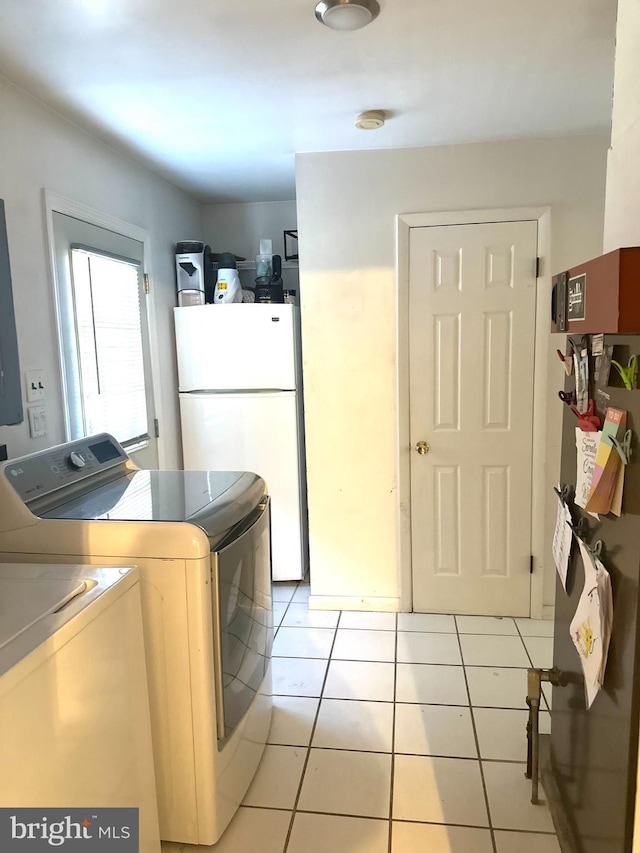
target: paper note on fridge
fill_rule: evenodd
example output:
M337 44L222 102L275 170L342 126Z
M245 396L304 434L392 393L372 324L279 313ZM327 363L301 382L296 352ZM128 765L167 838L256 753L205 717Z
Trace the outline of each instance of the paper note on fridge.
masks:
M577 466L577 472L575 498L575 504L585 509L590 494L597 450L603 432L585 432L576 426Z
M592 555L584 544L579 542L580 550L584 566L585 584L575 614L570 626L570 636L579 655L585 683L585 701L587 708L591 707L604 681L613 616L613 605L610 576L599 559Z
M570 525L572 518L568 506L562 498L558 497L558 502L556 524L553 540L552 550L555 564L563 586L566 591L568 569L572 540L572 531Z

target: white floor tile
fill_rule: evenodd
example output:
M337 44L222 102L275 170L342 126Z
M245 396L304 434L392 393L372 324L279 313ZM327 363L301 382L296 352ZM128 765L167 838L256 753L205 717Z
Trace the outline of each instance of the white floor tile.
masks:
M491 667L474 667L466 666L466 672L472 706L526 709L527 681L527 672L523 669Z
M541 832L553 832L554 830L550 814L546 805L532 805L530 801L531 795L531 781L524 778L525 764L490 762L484 761L483 767L493 825L497 829L527 830ZM539 795L544 796L542 788Z
M462 663L457 635L440 633L423 633L399 631L397 635L397 662L410 663L458 665Z
M396 753L476 758L477 752L470 712L469 708L435 705L396 704L396 708L394 749Z
M474 708L474 716L481 757L487 759L492 759L504 761L526 761L527 748L526 727L528 719L528 710L508 710L492 708ZM550 714L544 710L539 717L540 733L548 733L550 729Z
M388 631L360 630L355 630L339 628L337 632L332 654L333 659L391 662L395 661L395 643L396 637L395 632Z
M396 626L396 614L385 612L347 611L343 611L340 620L340 628L353 629L378 630L383 630L394 631Z
M450 826L413 823L405 823L394 821L392 832L392 853L440 853L493 853L490 830ZM519 849L514 847L510 852Z
M516 622L519 630L523 636L540 637L553 637L554 627L554 620L540 620L521 618L516 618Z
M391 752L392 746L393 716L393 704L389 702L380 702L328 699L322 700L312 746L352 750Z
M273 647L273 655L280 657L328 658L330 654L335 631L331 629L319 628L297 628L281 626L275 639Z
M524 637L523 641L525 645L534 667L539 668L551 668L553 665L553 638L531 637Z
M272 585L272 601L287 602L290 602L297 588L297 583L279 582L274 582Z
M465 665L489 666L494 667L521 667L526 668L530 666L529 660L523 645L522 640L518 637L479 635L464 635L460 637L462 648L462 652Z
M412 613L398 613L398 631L410 631L444 633L456 633L454 617L449 615Z
M293 809L306 756L306 749L302 747L276 746L267 745L257 772L242 804L272 808Z
M289 606L285 617L283 621L283 625L289 627L336 628L339 616L339 611L309 610L308 605L303 602L292 602Z
M463 669L458 666L418 665L402 664L398 663L397 668L396 701L407 703L439 704L448 705L468 705L468 698Z
M274 601L273 604L273 622L274 628L278 628L284 616L288 606L288 602Z
M296 658L283 658L273 657L272 662L273 694L318 697L321 693L327 666L327 660Z
M227 828L222 837L214 847L185 845L185 851L192 853L211 853L214 849L216 853L282 853L284 846L291 818L291 812L247 807L241 807Z
M508 635L517 636L517 632L513 618L507 617L464 616L463 616L456 616L458 631L462 634L478 634L501 635Z
M310 594L310 588L309 584L305 584L301 583L295 591L292 600L295 602L308 602Z
M328 675L323 696L329 698L355 699L377 701L393 701L394 685L394 664L390 663L370 662L356 662L332 660L329 665Z
M287 853L387 853L389 828L388 821L344 816L308 814L298 812L295 817ZM239 849L236 853L245 853Z
M402 755L396 755L395 760L393 810L394 819L470 825L475 826L489 826L481 778L479 762L473 760Z
M354 752L319 749L312 749L304 778L299 804L299 809L327 813L385 818L389 816L391 765L391 756L377 753Z
M296 696L290 696L274 695L273 700L273 715L268 740L269 744L294 745L308 746L309 744L319 702L318 698L304 698Z
M518 851L518 853L561 853L561 849L555 835L528 834L524 833L501 831L496 831L495 836L496 844L498 853L513 853L513 851Z

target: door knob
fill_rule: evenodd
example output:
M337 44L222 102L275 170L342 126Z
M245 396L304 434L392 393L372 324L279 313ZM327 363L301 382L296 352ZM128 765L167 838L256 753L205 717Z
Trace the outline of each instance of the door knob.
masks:
M418 441L415 446L416 451L421 455L424 455L428 453L430 449L430 445L425 441Z

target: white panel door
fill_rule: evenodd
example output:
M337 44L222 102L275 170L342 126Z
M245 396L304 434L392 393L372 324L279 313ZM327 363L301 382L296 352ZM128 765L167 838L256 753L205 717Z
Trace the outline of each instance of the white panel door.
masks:
M532 422L536 284L537 223L528 221L412 228L410 234L410 402L413 602L415 611L525 616L530 614Z
M174 308L179 386L181 392L215 390L296 389L297 343L297 307L286 304L224 304Z
M185 470L250 471L265 479L271 500L272 546L272 575L274 580L299 580L304 574L305 552L302 531L302 501L299 471L299 441L296 392L250 394L180 394L184 466Z

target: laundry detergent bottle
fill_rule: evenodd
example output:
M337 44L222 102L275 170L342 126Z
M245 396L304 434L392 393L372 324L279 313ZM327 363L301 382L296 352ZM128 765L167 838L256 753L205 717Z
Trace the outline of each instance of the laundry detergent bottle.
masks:
M219 259L218 266L217 279L214 294L214 304L233 303L240 303L243 301L241 285L234 255L230 253L222 253Z

